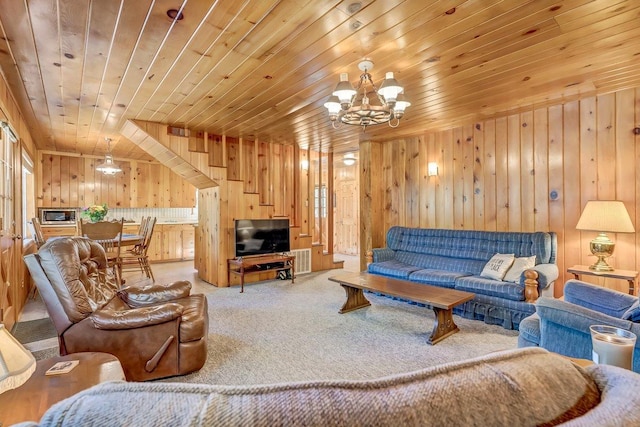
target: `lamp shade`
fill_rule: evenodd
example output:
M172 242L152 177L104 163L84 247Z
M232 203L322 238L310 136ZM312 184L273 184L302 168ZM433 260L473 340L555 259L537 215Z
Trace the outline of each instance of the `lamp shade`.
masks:
M619 201L588 201L576 226L577 230L586 230L600 232L631 233L635 232L632 222L623 202Z
M0 393L18 387L28 380L36 368L36 361L32 354L21 345L9 332L2 323L0 325Z

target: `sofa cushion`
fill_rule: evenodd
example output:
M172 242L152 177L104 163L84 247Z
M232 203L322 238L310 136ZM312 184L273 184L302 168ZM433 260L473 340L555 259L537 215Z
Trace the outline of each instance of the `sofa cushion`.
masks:
M535 267L535 256L528 257L520 257L516 258L511 266L507 271L505 275L502 280L509 282L520 283L521 278L524 271L531 268Z
M371 273L383 275L385 276L403 279L408 279L409 275L413 272L419 270L420 268L414 265L407 264L396 260L392 260L390 261L386 261L369 264L368 268L368 272Z
M515 258L515 254L503 254L497 253L487 262L482 271L480 276L497 280L502 280L506 273L513 263Z
M441 270L429 269L423 269L410 273L409 280L420 283L449 288L455 288L455 280L460 277L464 277L466 274Z
M504 282L477 276L466 276L456 279L455 284L455 289L474 293L488 295L516 301L520 301L524 300L524 289L521 285L509 282Z

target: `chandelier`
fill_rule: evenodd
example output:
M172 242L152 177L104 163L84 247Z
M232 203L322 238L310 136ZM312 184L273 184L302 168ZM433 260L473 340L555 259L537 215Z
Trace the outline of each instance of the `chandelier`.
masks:
M123 171L113 162L113 158L111 154L110 147L111 138L105 138L107 145L107 152L104 161L96 167L96 170L106 175L114 175L117 173Z
M392 72L388 72L379 89L375 86L369 72L373 67L373 62L369 60L363 60L357 66L362 71L359 82L355 89L349 81L347 73L340 73L340 81L324 106L328 109L333 128L338 128L341 123L361 126L365 132L367 126L388 123L390 127L394 128L398 126L401 119L404 115L405 109L412 104L403 99L404 88L396 81ZM370 104L369 94L376 98L376 104Z

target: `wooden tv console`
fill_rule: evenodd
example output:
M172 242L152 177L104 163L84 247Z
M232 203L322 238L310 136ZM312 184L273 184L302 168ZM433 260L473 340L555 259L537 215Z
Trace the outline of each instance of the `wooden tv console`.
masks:
M295 275L295 257L290 255L275 254L255 256L228 259L228 283L231 283L230 276L233 274L240 276L241 294L244 290L244 281L245 275L263 273L269 271L273 271L290 270L292 283L294 283Z

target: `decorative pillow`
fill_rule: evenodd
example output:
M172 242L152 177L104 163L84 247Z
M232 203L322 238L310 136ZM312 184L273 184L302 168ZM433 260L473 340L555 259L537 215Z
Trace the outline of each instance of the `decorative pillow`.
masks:
M482 277L491 278L497 280L502 280L506 273L513 263L515 258L515 254L501 254L497 253L487 263L483 269L480 275Z
M640 322L640 299L636 299L635 301L623 315L622 318L624 320L628 320L634 322Z
M504 276L503 281L519 283L522 273L526 270L535 267L536 255L528 257L521 257L515 258L513 263Z

